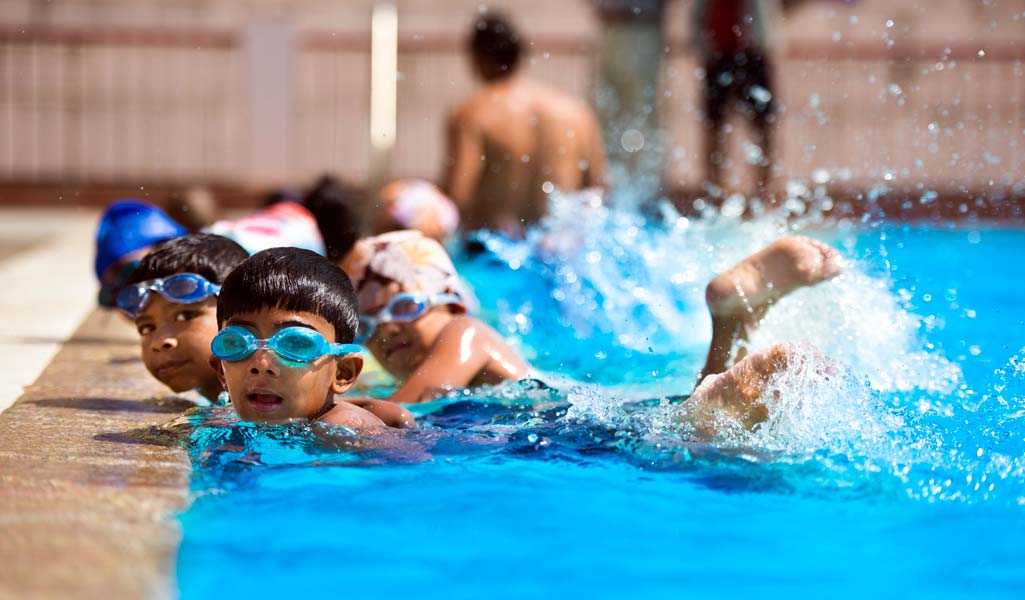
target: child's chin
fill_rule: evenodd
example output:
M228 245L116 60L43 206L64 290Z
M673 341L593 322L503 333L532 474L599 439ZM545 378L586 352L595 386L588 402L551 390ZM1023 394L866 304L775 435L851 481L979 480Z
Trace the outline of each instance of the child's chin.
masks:
M194 381L178 378L174 378L169 380L164 379L159 380L174 393L184 393L197 388L200 384Z
M246 421L257 422L284 422L293 417L283 402L272 405L256 405L246 400L241 403L237 403L236 408L241 418Z

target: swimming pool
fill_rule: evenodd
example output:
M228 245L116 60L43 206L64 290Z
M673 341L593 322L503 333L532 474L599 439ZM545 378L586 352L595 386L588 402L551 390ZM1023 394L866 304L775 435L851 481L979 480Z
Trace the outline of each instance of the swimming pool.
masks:
M994 227L902 226L884 223L842 223L818 230L813 223L671 218L665 227L648 227L634 215L599 214L574 243L572 249L547 247L547 262L512 248L460 261L461 272L476 285L486 318L516 340L540 370L569 376L555 390L529 384L450 398L431 407L423 428L382 444L356 442L343 434L311 433L309 427L264 427L193 415L192 441L194 502L184 515L177 576L182 597L401 596L446 598L568 596L720 597L726 594L832 596L1020 597L1025 590L1025 283L1015 272L1025 260L1025 232ZM704 355L708 326L700 295L708 276L785 231L802 231L833 242L854 262L842 278L789 296L775 308L751 343L764 344L778 338L808 340L841 365L841 375L826 383L795 378L778 382L789 414L755 435L695 446L675 435L668 418L674 406L658 399L688 392Z

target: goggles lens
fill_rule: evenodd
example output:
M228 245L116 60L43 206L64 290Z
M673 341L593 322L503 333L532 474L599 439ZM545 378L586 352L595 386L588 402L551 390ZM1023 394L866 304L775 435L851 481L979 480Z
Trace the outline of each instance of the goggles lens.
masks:
M165 278L160 278L142 282L125 288L117 296L117 306L131 317L135 317L144 307L152 292L158 292L168 301L181 304L188 304L200 301L219 292L220 286L212 283L199 275L191 273L181 273Z
M251 332L240 326L231 326L219 332L211 344L211 351L217 358L231 362L245 359L259 349L270 349L279 356L288 360L307 363L327 354L340 356L360 351L360 347L353 344L330 344L316 331L303 327L289 327L278 332L268 339L258 339Z
M426 310L435 305L454 304L463 304L462 300L458 295L445 293L432 295L427 295L416 293L403 293L393 296L375 315L365 314L360 315L356 337L356 343L365 344L380 323L393 322L406 322L413 321L421 317Z

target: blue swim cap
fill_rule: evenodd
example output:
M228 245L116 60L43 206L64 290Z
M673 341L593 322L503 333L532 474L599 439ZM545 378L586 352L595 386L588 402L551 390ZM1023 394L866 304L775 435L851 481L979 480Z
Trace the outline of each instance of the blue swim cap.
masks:
M96 276L99 280L107 269L124 257L138 250L168 239L181 236L187 233L185 228L173 220L162 210L150 204L137 200L119 200L112 203L102 215L96 235L96 247L95 270Z

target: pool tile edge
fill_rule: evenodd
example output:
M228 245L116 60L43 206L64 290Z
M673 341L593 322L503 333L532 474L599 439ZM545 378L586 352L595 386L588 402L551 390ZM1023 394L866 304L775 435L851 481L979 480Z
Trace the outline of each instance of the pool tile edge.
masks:
M149 377L138 358L138 347L129 325L105 312L92 311L36 380L10 408L0 414L0 597L36 598L159 598L175 596L174 565L181 534L176 515L187 506L191 468L186 452L176 443L141 437L137 434L174 418L184 404L164 399L167 391Z

